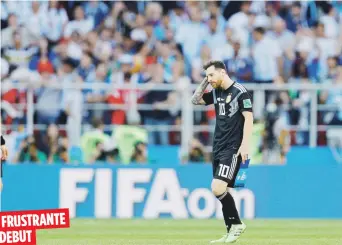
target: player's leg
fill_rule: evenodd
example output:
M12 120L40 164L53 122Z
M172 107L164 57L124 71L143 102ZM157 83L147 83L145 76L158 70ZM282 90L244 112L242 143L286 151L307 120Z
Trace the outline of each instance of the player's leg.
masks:
M245 230L246 226L241 221L235 203L234 199L229 191L229 187L234 187L235 179L238 172L241 160L237 156L234 151L231 155L215 164L215 171L214 178L211 185L213 194L219 199L222 205L222 210L225 222L227 229L227 235L221 239L211 242L213 243L228 242L232 242L236 241L241 233Z
M234 199L229 191L228 184L228 183L222 180L218 179L213 179L211 187L212 187L212 191L215 196L219 199L222 205L222 210L225 222L227 229L228 233L233 224L241 224L241 222L238 211L237 210Z

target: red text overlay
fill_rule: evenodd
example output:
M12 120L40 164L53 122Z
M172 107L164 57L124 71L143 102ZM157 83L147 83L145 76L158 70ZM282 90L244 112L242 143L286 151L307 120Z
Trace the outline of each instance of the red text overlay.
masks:
M0 212L0 244L17 244L36 245L36 229L47 229L66 228L70 227L69 210L67 209L52 209L50 210L40 210L20 211L4 212Z

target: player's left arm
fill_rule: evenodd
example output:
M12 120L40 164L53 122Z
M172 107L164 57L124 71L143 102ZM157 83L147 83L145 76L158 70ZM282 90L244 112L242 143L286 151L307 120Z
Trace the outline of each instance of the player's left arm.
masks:
M242 161L245 162L249 157L249 147L253 129L253 113L252 109L253 109L251 97L248 92L244 92L239 98L239 105L240 111L244 117L243 136L242 142L238 152L238 156L240 154L242 158Z

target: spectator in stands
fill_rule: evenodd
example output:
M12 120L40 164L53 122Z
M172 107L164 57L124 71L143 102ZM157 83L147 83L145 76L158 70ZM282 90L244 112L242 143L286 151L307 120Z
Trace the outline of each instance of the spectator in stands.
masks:
M190 62L197 56L200 50L203 40L208 36L209 32L207 26L201 22L201 13L200 9L196 6L192 6L189 10L190 14L190 21L183 24L176 30L176 34L175 39L177 43L181 44L184 52L185 61Z
M60 1L56 0L57 1L49 1L47 11L43 11L42 14L44 19L43 26L43 32L45 36L46 36L48 40L50 45L56 45L59 40L63 37L63 32L69 20L66 10L62 7L62 3Z
M171 83L172 81L172 68L176 60L175 56L172 54L172 50L170 42L166 40L161 41L163 42L158 42L156 46L157 51L159 55L158 59L158 63L162 64L164 69L164 81L168 83Z
M66 163L69 161L68 152L69 147L68 146L68 142L67 138L60 136L58 127L54 124L50 124L47 129L47 134L42 136L41 140L37 142L37 145L40 150L47 156L47 162L51 164L52 163Z
M254 67L254 81L257 83L274 83L280 81L280 74L282 74L282 69L281 50L277 42L265 36L265 29L261 27L258 27L253 30L253 35L255 42L254 46L252 47L252 51Z
M276 99L267 105L265 116L265 129L263 135L262 150L263 148L263 163L275 164L276 163L284 163L286 159L286 153L288 152L289 142L289 134L287 130L287 117L283 106L284 102L280 95L275 98Z
M34 70L35 70L41 73L44 72L54 73L55 67L57 67L56 54L52 49L49 49L47 39L43 38L42 37L39 41L39 48L37 52L31 59L29 63L29 69Z
M28 37L28 32L25 26L19 25L17 16L13 13L12 13L8 15L8 27L2 30L1 31L1 46L2 48L8 46L14 46L15 44L13 37L13 32L18 32L21 38L21 43L23 47L25 47L29 45L30 41Z
M3 53L4 57L8 60L9 64L14 68L23 67L28 67L29 62L32 56L36 54L38 48L34 47L27 47L23 46L21 33L18 31L14 31L12 34L13 42L13 46L7 46L3 48Z
M58 83L58 78L52 73L54 72L49 70L45 71L44 70L40 72L41 76L41 87L39 91L37 91L37 102L36 106L37 124L44 124L48 125L52 123L56 123L61 111L61 109L59 105L62 97L62 90L57 88L53 88L49 87L49 84L54 83Z
M127 125L121 125L115 128L112 133L112 139L118 144L118 148L120 156L121 163L125 164L129 164L132 156L135 150L135 143L140 142L148 143L148 137L147 130L141 127L141 118L138 112L134 110L129 110L127 117Z
M301 11L302 11L300 2L293 2L291 8L286 17L286 22L287 28L291 31L295 33L299 28L304 27L305 27L305 24L303 22L302 15Z
M342 91L340 90L329 90L327 91L323 91L320 95L320 102L324 104L330 105L336 107L336 110L328 111L323 113L323 121L325 124L338 125L342 125L342 107L341 109L342 101ZM329 66L331 70L331 78L326 80L325 83L327 86L334 85L338 85L342 84L342 66L336 67L336 59L334 58L330 58L329 61Z
M247 46L249 45L249 38L250 34L249 31L254 17L251 13L251 2L249 1L243 1L240 7L240 11L234 14L228 19L227 23L227 27L231 30L233 34L239 36L240 38L243 49ZM224 57L226 59L231 57Z
M44 15L43 14L44 10L39 1L32 1L31 5L32 9L32 15L28 17L27 22L28 33L30 37L30 39L34 42L38 42L38 41L41 37L43 33L43 27L44 23L46 20Z
M65 28L64 33L64 38L69 38L74 31L76 31L82 35L82 36L87 34L89 32L94 28L94 20L91 16L86 18L83 7L81 6L77 6L74 11L74 20L68 22Z
M332 56L336 56L338 51L338 44L336 39L334 39L326 37L325 32L325 27L323 23L318 23L316 27L315 28L314 36L315 36L316 45L315 47L318 53L316 54L319 60L320 72L319 77L323 77L326 75L328 67L327 66L327 61L328 57Z
M145 95L145 103L151 104L153 107L153 111L146 112L145 117L145 124L152 126L163 125L169 125L173 124L173 118L169 110L176 102L172 94L168 91L153 91L153 90ZM165 145L169 144L169 135L167 131L155 131L149 133L149 144L158 144ZM155 69L152 79L149 83L160 84L164 83L164 70L162 64L156 64Z
M120 162L119 153L119 151L116 145L112 144L109 142L104 142L99 141L95 142L95 149L93 155L91 156L90 163L102 162L109 163L115 163Z
M206 155L206 151L202 143L197 139L193 139L191 143L189 156L188 159L189 162L194 162L200 163L207 162L208 159Z
M199 57L194 58L192 62L192 81L195 83L200 83L204 78L205 74L203 71L203 65L209 62L212 58L212 53L209 46L207 44L203 44L201 48Z
M47 157L46 156L43 152L39 150L36 144L35 140L33 136L29 136L28 138L24 139L20 145L18 152L17 150L17 154L14 158L13 162L16 163L32 162L33 163L43 163L47 161Z
M224 30L226 21L224 17L221 12L218 1L210 1L205 3L207 3L207 5L209 18L209 22L213 16L216 20L216 23L217 29L216 27L218 33L224 33ZM210 23L213 25L215 25L214 23Z
M138 141L134 146L134 151L131 158L131 162L134 163L147 163L148 159L147 158L147 147L146 143Z
M209 29L209 35L206 37L205 42L207 44L211 51L213 51L219 47L221 47L226 43L226 39L223 31L222 30L222 25L220 28L218 25L218 20L217 16L213 15L214 16L210 16L208 23Z
M66 43L67 47L67 53L68 57L78 62L81 59L83 51L82 48L82 43L81 34L77 31L79 30L73 30L71 34L68 42Z
M84 80L86 80L86 79L89 75L94 73L95 71L95 66L92 62L91 54L87 52L83 52L82 55L79 66L77 68L77 72L80 77Z
M84 100L88 103L92 104L93 106L92 110L88 112L92 116L90 117L103 118L104 109L100 107L102 103L106 101L107 98L106 91L103 87L99 87L108 83L109 83L108 68L106 64L102 63L100 63L97 67L95 71L94 71L88 75L85 81L87 85L93 84L92 89L88 89L86 93L83 95L85 96Z
M241 53L241 40L237 37L233 39L233 43L234 55L231 59L224 60L229 76L235 81L236 81L240 83L252 82L253 76L253 68L251 60L247 57L243 57Z
M110 137L104 133L104 126L103 122L99 119L95 118L92 122L92 130L86 132L82 135L81 142L81 146L84 156L84 162L88 163L92 163L96 158L97 160L99 153L99 149L100 147L102 150L102 145L105 144L110 141Z
M95 0L91 0L91 1L83 3L86 17L89 18L90 16L93 20L94 18L94 27L97 28L102 22L106 16L108 14L109 10L107 5L101 1Z
M284 78L285 80L291 76L291 65L292 63L290 58L295 47L296 42L294 33L287 29L286 28L286 24L284 20L279 17L274 20L272 31L268 32L268 36L276 40L282 52L282 57L284 61L283 68L284 73L283 71Z

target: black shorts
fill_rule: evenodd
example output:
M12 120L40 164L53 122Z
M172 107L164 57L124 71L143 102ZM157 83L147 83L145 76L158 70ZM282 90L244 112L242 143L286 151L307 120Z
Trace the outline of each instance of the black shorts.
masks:
M234 188L235 180L237 175L239 171L242 160L241 155L237 156L237 150L230 150L225 156L225 157L220 158L222 159L213 160L213 175L214 179L219 179L224 181L228 183L228 187Z

